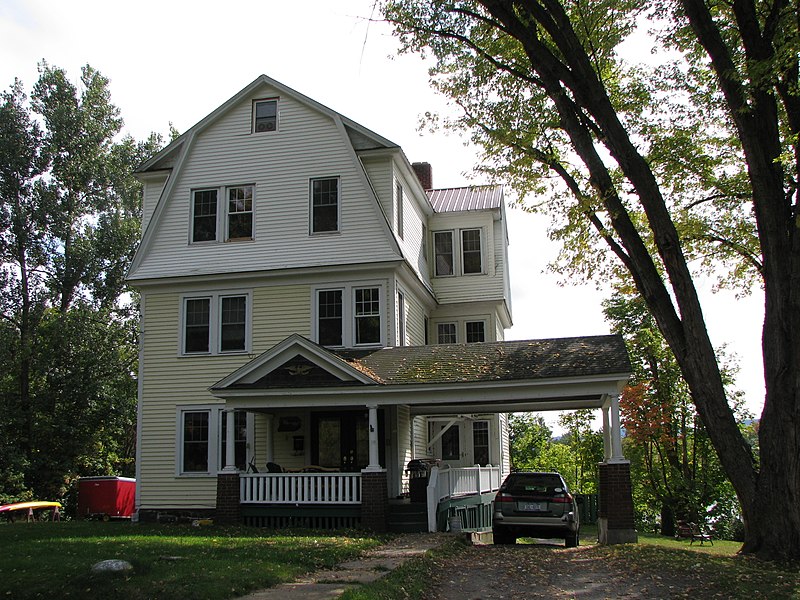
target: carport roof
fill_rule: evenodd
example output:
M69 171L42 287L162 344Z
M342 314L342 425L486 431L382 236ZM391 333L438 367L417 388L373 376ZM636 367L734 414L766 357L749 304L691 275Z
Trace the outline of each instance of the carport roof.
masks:
M339 351L334 353L378 383L390 385L407 384L436 384L528 380L629 373L631 366L624 342L619 335L596 336L532 340L385 348L368 351Z

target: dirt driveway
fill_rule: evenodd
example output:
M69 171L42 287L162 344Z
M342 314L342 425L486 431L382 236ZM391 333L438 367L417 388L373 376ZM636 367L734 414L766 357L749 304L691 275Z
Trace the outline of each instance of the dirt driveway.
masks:
M438 561L434 587L429 600L523 600L545 598L552 600L570 598L589 600L619 598L679 598L692 596L703 597L702 582L678 573L649 572L634 569L624 561L615 559L602 547L591 545L567 549L561 543L556 545L543 542L535 544L523 544L508 546L485 545L472 547L457 557Z

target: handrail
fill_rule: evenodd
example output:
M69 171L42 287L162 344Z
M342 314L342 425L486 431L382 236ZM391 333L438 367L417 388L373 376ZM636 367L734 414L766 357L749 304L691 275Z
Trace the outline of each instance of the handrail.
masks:
M240 474L240 502L244 504L361 504L361 473L259 473L257 474Z
M435 466L431 469L427 491L428 519L429 531L436 532L436 512L439 503L444 500L456 497L464 497L496 491L500 486L500 467L489 465L485 467L476 466L472 467L452 467L449 465Z

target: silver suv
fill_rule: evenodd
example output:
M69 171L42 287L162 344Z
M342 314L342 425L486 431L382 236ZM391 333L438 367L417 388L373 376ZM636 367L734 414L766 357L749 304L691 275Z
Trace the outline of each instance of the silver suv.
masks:
M514 544L518 537L564 538L566 547L579 546L579 516L575 499L569 492L561 475L554 472L517 472L509 474L495 496L493 511L493 535L495 544Z

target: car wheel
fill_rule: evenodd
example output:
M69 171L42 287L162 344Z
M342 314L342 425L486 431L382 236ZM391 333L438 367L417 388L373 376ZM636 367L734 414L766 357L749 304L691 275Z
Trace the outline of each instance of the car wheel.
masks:
M565 538L565 547L570 548L579 546L579 533L575 532L574 534L568 534Z

